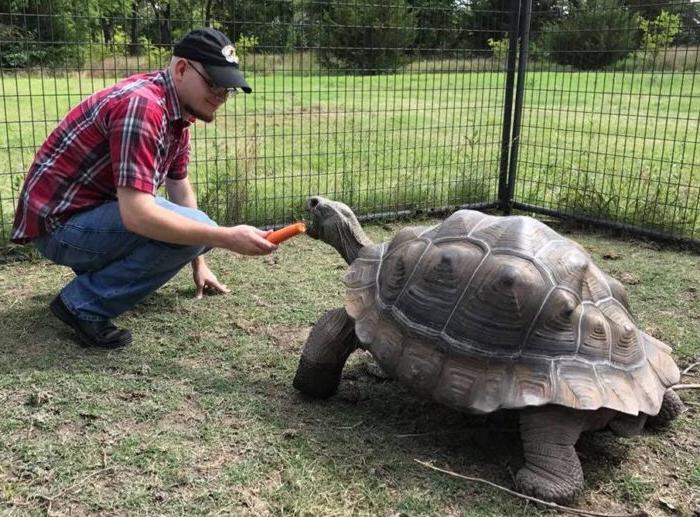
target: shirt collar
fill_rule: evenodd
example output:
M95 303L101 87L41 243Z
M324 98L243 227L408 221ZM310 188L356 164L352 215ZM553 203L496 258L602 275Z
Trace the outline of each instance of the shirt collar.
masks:
M190 125L192 123L182 117L182 112L172 76L169 69L165 68L160 75L162 76L166 94L166 108L170 122L180 121L185 127Z

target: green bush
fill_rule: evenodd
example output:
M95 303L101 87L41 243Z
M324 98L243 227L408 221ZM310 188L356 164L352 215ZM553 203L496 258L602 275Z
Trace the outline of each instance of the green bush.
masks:
M254 49L259 45L259 39L255 36L240 35L235 43L236 52L240 59L244 59L246 55Z
M490 38L487 41L490 48L493 54L493 58L498 62L505 62L506 57L508 52L509 45L509 41L507 33L503 39L497 40Z
M551 60L559 64L568 65L581 70L601 69L623 59L639 47L639 17L629 11L616 0L592 0L582 4L579 8L572 9L569 15L557 23L546 25L539 40L539 44Z
M640 28L642 32L642 36L641 49L655 60L659 53L670 46L676 36L680 33L681 27L681 17L676 14L671 14L666 11L662 10L658 16L652 21L642 18L640 20Z
M0 24L0 41L2 44L0 47L0 67L5 68L21 68L28 67L40 64L46 60L48 54L46 47L37 42L34 34L15 26Z
M413 44L416 35L415 16L411 13L405 0L399 0L387 6L378 3L361 5L344 3L331 5L323 17L323 29L320 35L320 47L319 60L323 66L330 68L349 69L369 74L375 74L395 70L407 62L405 50Z

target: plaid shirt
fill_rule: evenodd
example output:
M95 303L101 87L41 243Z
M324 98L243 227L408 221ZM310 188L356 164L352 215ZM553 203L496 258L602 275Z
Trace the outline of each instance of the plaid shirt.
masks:
M186 177L189 158L189 121L183 120L170 71L164 70L156 73L134 75L112 86L91 95L70 111L39 149L25 179L15 216L11 240L18 243L24 243L51 231L77 213L116 199L116 187L128 187L154 195L166 178L181 179Z

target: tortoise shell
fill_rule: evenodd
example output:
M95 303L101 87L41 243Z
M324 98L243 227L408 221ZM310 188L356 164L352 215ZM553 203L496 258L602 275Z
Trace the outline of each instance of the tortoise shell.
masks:
M345 275L347 312L355 321L356 334L386 372L443 403L461 410L486 413L499 409L554 404L587 411L604 407L633 415L658 413L665 389L679 381L679 371L670 354L670 347L638 329L630 312L624 286L600 270L582 247L534 219L521 216L499 217L462 209L434 228L404 228L388 243L364 247Z

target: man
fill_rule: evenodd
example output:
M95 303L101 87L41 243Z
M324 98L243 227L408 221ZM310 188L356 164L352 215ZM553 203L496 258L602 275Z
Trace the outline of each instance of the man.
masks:
M195 119L211 122L217 109L240 89L247 93L252 91L239 69L234 47L226 36L217 30L206 28L188 33L175 47L169 67L159 72L132 76L89 97L72 109L39 149L23 185L14 222L12 241L20 243L32 242L41 253L53 262L73 268L76 275L50 304L52 313L76 332L83 345L110 348L124 347L132 342L130 330L117 328L110 320L127 311L170 279L184 266L191 262L198 299L206 288L223 294L229 291L208 268L202 255L214 246L249 255L267 254L277 248L265 239L268 233L246 225L219 228L207 215L197 209L195 196L186 174L189 157L189 126ZM156 196L160 184L165 184L169 200Z

